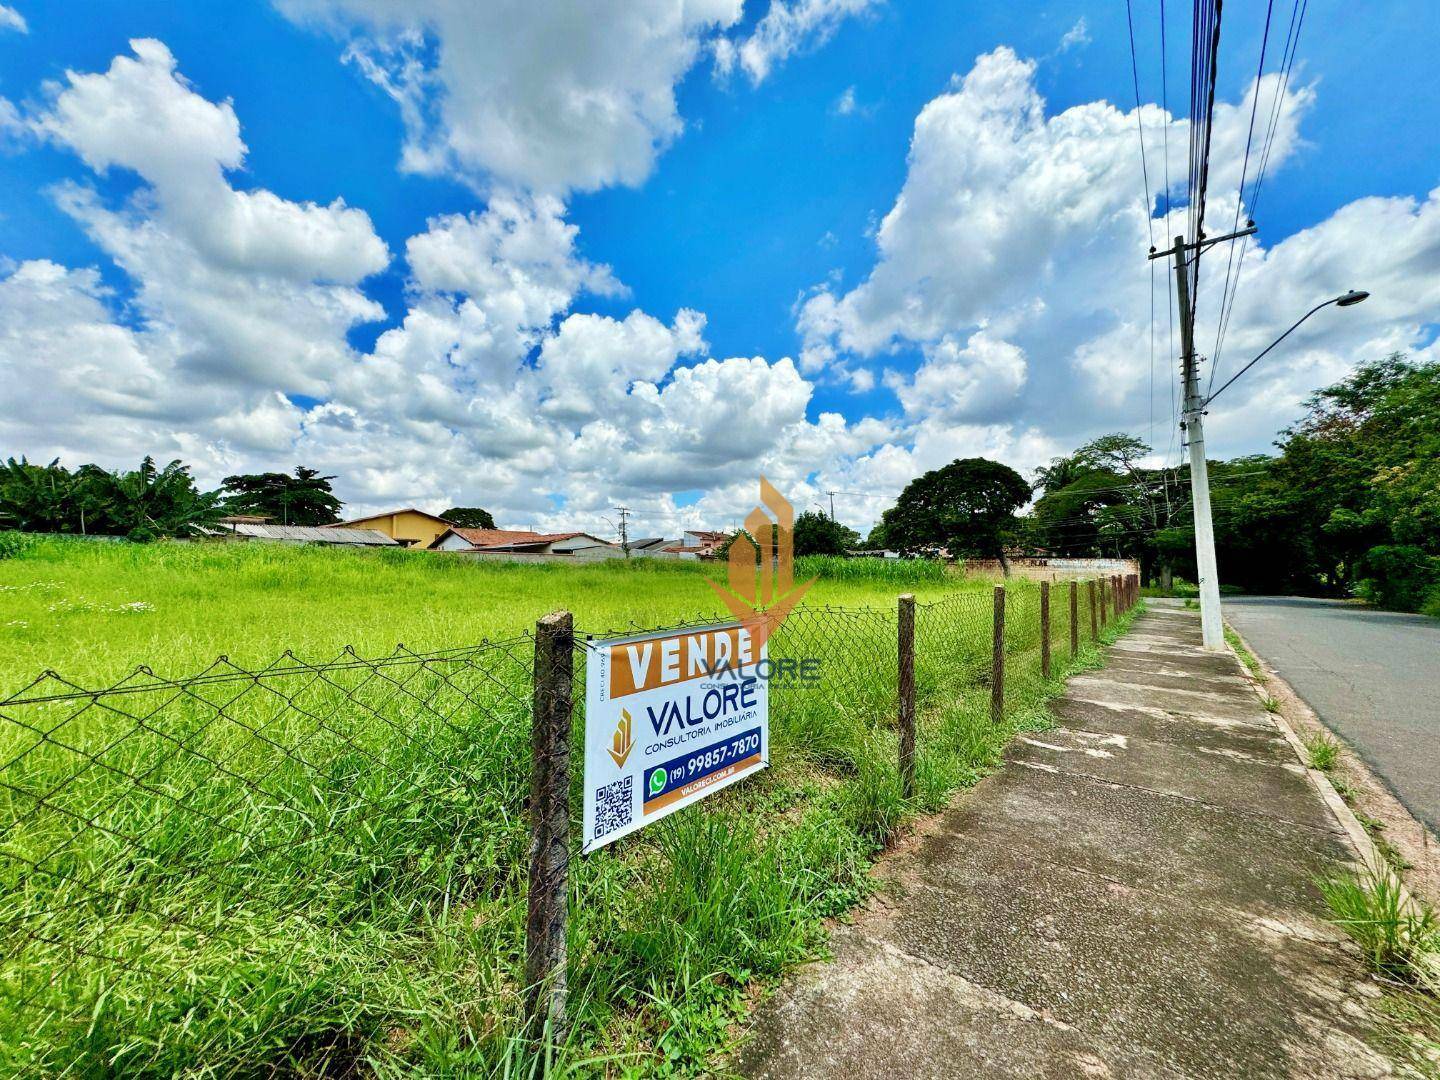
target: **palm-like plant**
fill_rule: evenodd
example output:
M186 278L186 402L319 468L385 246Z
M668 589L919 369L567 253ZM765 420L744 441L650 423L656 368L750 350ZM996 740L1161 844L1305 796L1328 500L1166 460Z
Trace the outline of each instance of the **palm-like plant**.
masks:
M84 466L79 473L88 498L105 513L109 532L140 540L193 533L197 527L213 523L221 514L218 493L198 492L188 467L176 459L160 469L148 455L134 471L112 473L93 465Z
M76 477L59 464L58 458L47 465L32 464L23 456L18 460L9 457L0 471L0 525L25 531L52 532L75 531L75 509L73 500L76 484Z

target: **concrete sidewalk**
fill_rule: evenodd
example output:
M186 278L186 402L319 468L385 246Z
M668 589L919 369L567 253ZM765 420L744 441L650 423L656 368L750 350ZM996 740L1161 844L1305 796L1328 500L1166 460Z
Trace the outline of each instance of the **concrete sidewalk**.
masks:
M1073 678L1053 709L1060 726L1016 741L1005 764L880 867L881 895L833 938L834 961L807 966L760 1009L736 1065L746 1075L775 1078L860 1077L1370 1077L1390 1074L1388 1062L1367 1044L1368 1006L1378 994L1353 950L1327 921L1314 875L1356 859L1355 850L1231 656L1202 653L1196 611L1150 610L1111 651L1105 669Z

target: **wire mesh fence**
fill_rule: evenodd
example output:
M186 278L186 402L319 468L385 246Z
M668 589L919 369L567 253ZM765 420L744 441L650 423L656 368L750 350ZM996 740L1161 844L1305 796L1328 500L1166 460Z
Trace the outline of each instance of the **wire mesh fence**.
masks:
M0 1071L178 1072L199 1060L293 1060L297 1041L314 1037L313 1023L294 1028L286 1013L297 996L329 994L330 1039L383 1029L409 1006L367 990L388 965L413 963L424 949L476 947L458 911L496 900L499 946L486 958L452 960L444 971L489 964L502 970L471 978L482 988L514 982L523 951L518 914L525 878L534 639L524 634L445 651L362 657L349 650L318 664L286 652L265 668L246 669L222 657L201 672L168 678L142 666L111 686L82 686L50 671L0 702L0 1025ZM880 787L893 784L900 662L897 609L800 607L770 639L771 660L811 661L814 678L772 681L771 730L776 756ZM993 603L989 590L966 590L915 607L914 666L923 776L949 748L932 716L950 708L981 716L993 682ZM1039 587L1020 582L1005 590L1004 687L1008 712L1033 708L1043 697ZM1071 622L1068 591L1055 590L1049 629L1057 673L1070 656ZM583 713L586 650L579 648L574 668L576 712ZM480 1011L515 1012L502 989ZM1088 614L1083 599L1076 611L1082 641Z

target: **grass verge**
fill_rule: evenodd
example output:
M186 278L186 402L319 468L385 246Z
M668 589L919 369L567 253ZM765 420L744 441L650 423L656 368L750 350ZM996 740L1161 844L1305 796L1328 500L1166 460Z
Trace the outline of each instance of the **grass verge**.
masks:
M1246 669L1253 678L1260 680L1264 679L1263 669L1258 660L1235 631L1227 624L1224 629L1225 640L1240 658ZM1266 704L1268 711L1277 711Z
M1341 875L1318 882L1332 913L1332 920L1349 934L1362 951L1367 963L1389 990L1379 1007L1379 1035L1386 1047L1416 1074L1429 1080L1440 1077L1440 923L1431 907L1406 896L1397 871L1387 868L1358 875Z

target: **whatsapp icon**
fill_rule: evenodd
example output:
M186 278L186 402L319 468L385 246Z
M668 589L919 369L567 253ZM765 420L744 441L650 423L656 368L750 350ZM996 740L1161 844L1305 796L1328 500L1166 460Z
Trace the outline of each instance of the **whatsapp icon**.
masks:
M649 794L653 797L661 793L664 789L666 784L667 778L666 769L657 769L651 774L649 782Z

